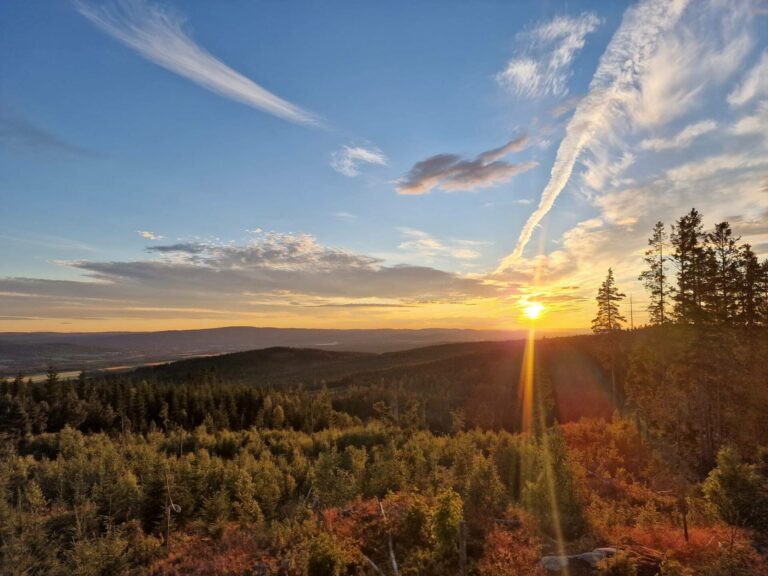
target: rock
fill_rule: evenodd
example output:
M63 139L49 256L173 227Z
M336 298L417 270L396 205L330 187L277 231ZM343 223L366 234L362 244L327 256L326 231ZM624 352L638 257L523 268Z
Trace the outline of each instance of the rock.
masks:
M590 552L583 553L575 556L574 558L587 562L592 568L596 568L599 561L615 556L617 552L615 548L604 547L602 548L598 548Z
M596 568L599 561L604 559L606 557L601 553L593 551L594 552L589 552L580 554L572 557L575 561L576 560L582 561L586 563L592 568Z
M589 552L568 556L543 556L540 562L546 571L554 573L560 573L567 569L572 576L576 574L587 574L597 567L599 561L616 555L617 551L615 548L607 547L602 547Z
M545 570L552 572L558 572L566 568L569 564L569 557L565 556L545 556L541 558L541 563Z

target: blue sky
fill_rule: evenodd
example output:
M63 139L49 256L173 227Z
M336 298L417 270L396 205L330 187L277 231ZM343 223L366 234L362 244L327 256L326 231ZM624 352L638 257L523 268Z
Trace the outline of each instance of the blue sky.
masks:
M638 259L653 221L671 221L695 204L709 224L726 217L763 256L768 255L766 172L768 168L768 20L765 2L728 1L317 3L86 1L74 2L4 2L0 8L0 183L3 220L0 235L0 330L82 330L192 327L235 324L345 327L408 326L514 327L521 307L533 299L546 302L551 326L584 327L597 282L610 264L625 287L642 301Z

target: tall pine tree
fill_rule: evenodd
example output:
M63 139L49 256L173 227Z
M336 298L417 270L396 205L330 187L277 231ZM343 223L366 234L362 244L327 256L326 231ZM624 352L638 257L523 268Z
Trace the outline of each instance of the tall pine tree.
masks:
M767 281L763 279L765 273L757 257L748 243L741 247L738 264L739 268L738 282L735 288L734 299L738 308L738 314L737 318L739 322L748 326L758 325L764 318L762 313L765 306L763 300L766 296L761 293L761 283Z
M737 296L741 286L740 251L737 243L740 238L733 235L732 229L727 221L716 224L714 230L706 235L706 239L711 251L710 268L707 275L708 284L706 292L710 319L719 324L724 324L734 321L738 315L739 302Z
M667 320L667 308L669 296L669 289L665 265L669 258L666 252L667 244L667 235L663 224L660 220L655 225L651 236L648 241L649 247L645 252L644 260L649 267L639 275L639 279L643 281L645 286L649 293L650 299L648 310L650 323L656 325L663 325Z
M599 288L597 296L598 312L592 323L592 328L594 333L606 336L605 343L607 347L611 378L612 400L614 407L618 406L617 401L616 366L616 349L618 345L617 336L622 328L622 324L626 322L626 318L620 313L619 304L626 295L620 292L615 284L613 273L610 267L606 278Z
M706 317L704 305L707 286L707 277L709 257L708 252L704 243L706 238L703 230L701 214L694 208L687 214L678 219L672 229L671 241L673 249L672 258L677 267L677 289L674 296L675 303L674 310L677 321L684 323L698 323L704 321Z
M625 294L620 292L616 286L612 270L610 267L606 278L600 287L596 298L598 306L597 314L592 323L592 331L597 334L614 333L622 329L622 324L626 322L626 318L620 313L619 304L624 298Z

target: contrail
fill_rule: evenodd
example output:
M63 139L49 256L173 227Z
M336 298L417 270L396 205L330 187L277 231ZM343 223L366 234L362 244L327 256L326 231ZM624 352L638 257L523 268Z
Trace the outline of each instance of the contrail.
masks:
M76 0L75 4L79 12L100 29L134 50L145 58L218 94L290 121L302 124L317 125L321 123L314 115L268 91L222 62L192 40L182 29L183 19L171 12L141 0L121 0L111 6L96 8L80 0Z
M688 0L645 0L627 10L618 29L601 58L586 95L579 103L566 128L566 133L558 149L548 182L542 193L539 205L526 222L520 234L514 251L503 259L494 273L504 272L521 256L535 228L552 207L556 199L570 179L575 163L584 149L603 131L612 127L615 118L626 113L627 107L636 96L639 76L645 63L652 54L661 35L675 26L688 4Z

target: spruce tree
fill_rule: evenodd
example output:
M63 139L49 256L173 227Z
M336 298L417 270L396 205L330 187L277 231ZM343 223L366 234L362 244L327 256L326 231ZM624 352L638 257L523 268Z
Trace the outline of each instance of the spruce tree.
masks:
M738 314L738 305L737 294L742 286L740 270L740 251L737 243L740 238L734 236L731 228L728 222L719 222L715 227L706 237L712 256L707 276L708 284L707 288L708 304L711 319L720 324L725 324L734 321Z
M643 281L645 286L649 293L650 299L648 310L650 323L656 325L663 325L667 320L666 308L668 304L669 290L665 265L669 258L665 251L666 247L667 235L663 224L660 220L654 226L652 235L648 241L649 247L645 252L644 260L649 267L639 275L639 279Z
M748 326L757 325L761 320L761 312L765 305L760 300L764 297L761 293L761 283L764 272L757 257L748 243L741 247L738 264L740 269L739 280L735 289L738 308L738 318L739 322Z
M610 267L606 278L600 287L596 298L598 306L597 314L592 323L592 331L597 334L614 333L620 331L623 323L626 323L626 318L620 313L619 304L624 298L625 294L620 292L615 284L613 273Z
M757 316L760 323L764 326L768 326L768 258L763 260L760 265L760 271L757 282L758 286L758 312Z
M620 313L619 304L625 297L624 293L619 292L615 284L613 273L610 267L607 276L598 291L597 298L598 309L597 314L592 323L592 329L595 334L600 334L607 337L606 341L611 379L611 390L613 406L617 406L616 362L615 360L617 344L616 335L622 330L622 324L626 322L626 318Z
M671 242L673 249L672 259L677 267L677 288L674 296L675 302L674 311L678 321L684 323L699 323L705 319L704 301L705 301L707 270L710 259L704 242L706 237L703 231L701 215L694 207L689 213L681 217L672 228Z

